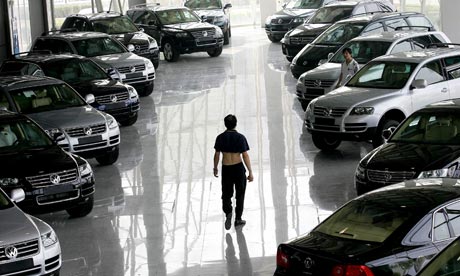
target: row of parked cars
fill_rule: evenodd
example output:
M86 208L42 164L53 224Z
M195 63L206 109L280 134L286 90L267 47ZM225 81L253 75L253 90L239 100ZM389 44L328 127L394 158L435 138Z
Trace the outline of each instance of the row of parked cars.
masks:
M444 33L437 31L428 18L419 13L397 12L389 1L370 0L356 1L289 1L282 11L268 18L265 27L268 38L273 42L281 41L282 52L290 63L291 74L298 79L296 86L297 96L305 111L304 123L316 147L324 151L333 151L344 141L370 141L375 148L359 162L355 172L355 186L359 197L348 202L310 232L278 246L276 275L360 275L364 276L387 275L457 275L459 270L459 241L451 242L460 235L460 167L459 163L460 125L460 52ZM349 47L361 68L355 75L341 76L347 80L340 88L337 83L344 58L341 51Z
M231 4L223 6L220 0L190 0L185 2L185 7L164 7L157 5L139 5L132 8L124 15L108 12L86 15L70 15L64 21L61 30L48 32L36 38L29 52L16 55L0 63L0 161L3 169L0 175L0 218L3 226L0 239L0 275L59 275L61 264L61 251L57 236L49 225L29 214L66 210L70 217L84 217L93 210L95 183L92 167L84 158L95 158L100 165L110 165L116 162L119 154L120 134L119 126L129 126L136 123L140 106L140 97L148 96L153 92L160 51L168 62L176 61L182 53L207 52L212 58L222 54L223 45L229 43L231 31L228 13Z

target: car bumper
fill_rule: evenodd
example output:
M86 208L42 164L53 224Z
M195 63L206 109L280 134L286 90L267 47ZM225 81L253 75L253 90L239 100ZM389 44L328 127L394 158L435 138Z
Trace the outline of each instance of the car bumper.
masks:
M159 55L160 53L159 49L156 49L148 52L144 52L140 53L136 52L134 53L140 56L148 59L152 61L154 64L159 62Z
M325 87L306 87L304 82L302 82L298 81L296 85L296 93L297 97L301 100L308 101L310 101L318 97L326 94L334 90L335 84L333 86Z
M113 116L115 119L120 120L126 119L131 117L137 114L137 113L140 109L140 105L138 98L133 99L128 101L112 104L102 105L95 107L99 110L107 113Z
M181 41L178 45L178 48L181 54L186 54L198 52L204 52L214 50L218 48L223 47L224 42L224 38L223 37L219 37L204 41L198 41L194 39L189 39Z
M294 45L282 43L282 50L283 54L287 56L289 58L293 58L303 49L305 45Z
M291 23L289 24L271 24L267 25L266 23L265 28L266 34L280 39L283 38L286 33L292 29L293 29L300 25L302 23L296 24Z
M309 60L308 65L302 66L292 63L290 64L291 73L297 78L302 74L317 67L318 66L318 62L310 61Z

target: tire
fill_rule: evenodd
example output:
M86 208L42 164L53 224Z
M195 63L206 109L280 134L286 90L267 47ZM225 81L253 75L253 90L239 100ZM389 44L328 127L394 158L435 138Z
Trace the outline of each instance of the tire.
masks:
M281 38L275 37L271 35L267 35L269 40L272 42L278 42L282 39Z
M312 139L314 144L318 149L326 151L331 151L335 149L341 144L341 140L335 138L331 136L319 134L312 134Z
M166 41L163 46L163 52L165 60L169 62L176 62L178 59L180 55L179 51L168 41Z
M145 97L148 96L152 94L154 90L154 82L151 83L153 84L144 87L144 89L139 92L138 91L138 95L141 97Z
M104 166L108 165L112 165L114 163L118 160L119 152L119 146L116 146L116 149L113 151L109 152L102 156L96 157L96 159L100 165Z
M208 55L211 57L216 57L220 56L223 50L223 49L224 48L220 47L218 48L217 48L213 50L207 51Z
M391 119L386 119L384 118L379 124L379 126L378 126L375 134L372 140L372 144L375 149L384 143L384 139L382 135L384 130L388 129L392 127L397 127L400 123L400 121L399 120Z
M304 99L299 99L299 100L301 104L301 108L302 106L303 111L306 111L307 107L308 107L309 101L303 100Z
M230 41L230 33L229 35L230 30L228 28L227 30L224 34L224 45L228 45L230 43L229 39Z
M286 56L286 59L290 62L292 62L293 58L294 57L290 57Z
M86 216L92 211L94 203L94 200L93 195L90 195L85 203L77 205L77 206L70 208L66 210L69 215L73 218L77 218Z
M123 126L130 126L137 122L138 117L138 113L136 112L137 113L133 116L125 120L119 120L120 124Z
M229 26L229 30L228 28L229 36L230 37L232 37L231 28L230 24Z

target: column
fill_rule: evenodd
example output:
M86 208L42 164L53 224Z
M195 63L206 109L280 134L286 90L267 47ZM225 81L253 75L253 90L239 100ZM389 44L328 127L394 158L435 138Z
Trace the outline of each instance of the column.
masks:
M262 0L264 1L260 1L260 5L261 23L261 27L264 27L265 25L266 18L271 15L275 13L277 8L277 1L275 0Z
M47 32L47 20L45 8L45 4L43 0L39 1L33 0L29 0L29 4L30 26L30 34L33 41L36 37L41 35L46 29Z
M449 37L451 41L456 42L460 42L460 32L458 32L458 12L460 9L460 1L456 0L440 0L440 8L441 22L440 29Z

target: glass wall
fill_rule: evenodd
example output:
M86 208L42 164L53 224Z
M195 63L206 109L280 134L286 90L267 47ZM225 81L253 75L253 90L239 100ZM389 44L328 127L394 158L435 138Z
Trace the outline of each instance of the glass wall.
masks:
M440 0L395 0L394 3L398 9L398 11L410 12L411 11L424 13L433 23L438 29L441 25L440 16Z
M31 37L30 27L29 4L29 0L8 0L8 11L10 27L12 46L12 52L17 53L27 51L30 47L32 38Z

